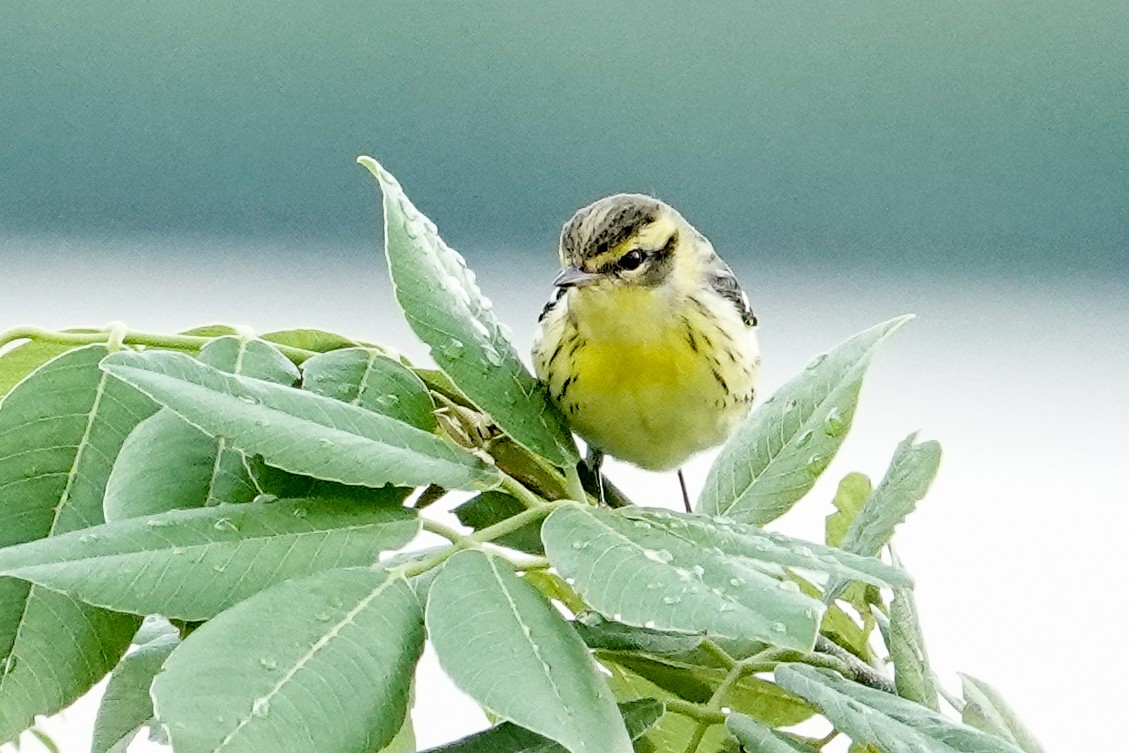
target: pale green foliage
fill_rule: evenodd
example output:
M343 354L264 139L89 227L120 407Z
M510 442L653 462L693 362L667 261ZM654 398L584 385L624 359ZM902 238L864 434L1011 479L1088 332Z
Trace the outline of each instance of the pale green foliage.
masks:
M413 753L413 670L428 639L449 677L498 722L491 729L437 749L446 753L730 753L814 753L821 743L793 731L800 722L845 733L865 753L1042 753L997 692L965 676L962 722L937 712L942 690L929 665L911 586L889 546L895 528L924 496L940 464L939 445L906 439L875 490L861 473L846 475L828 512L824 545L763 530L804 497L847 437L865 372L877 349L907 318L885 321L833 349L757 408L715 460L695 515L626 506L602 509L578 485L576 446L463 263L385 170L365 159L384 192L386 246L396 297L441 370L419 368L382 348L332 333L300 328L254 338L245 329L216 324L176 335L18 330L0 341L32 339L0 354L0 743L13 740L41 714L56 713L112 671L94 731L93 753L122 753L145 726L180 753ZM449 488L480 492L454 509L443 498ZM423 550L416 536L424 527L449 541Z

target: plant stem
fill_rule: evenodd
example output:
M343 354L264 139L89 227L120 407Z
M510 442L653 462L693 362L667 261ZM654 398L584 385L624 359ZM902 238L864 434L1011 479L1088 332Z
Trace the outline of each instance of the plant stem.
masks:
M118 326L95 332L66 332L52 331L31 327L14 328L0 334L0 347L17 340L30 340L56 343L75 346L113 342L126 345L137 345L155 348L195 352L215 338L191 335L173 335L130 331ZM298 365L316 354L316 352L275 343L270 344Z
M576 501L585 503L589 502L588 496L584 489L576 466L571 465L565 469L565 474L566 488L570 497Z
M516 479L502 471L502 488L511 494L529 510L542 508L551 503L530 491L526 486Z
M706 705L707 710L720 713L725 696L732 688L746 673L750 671L750 667L773 649L768 649L744 660L735 661L723 650L711 641L707 640L703 642L702 646L713 652L706 644L711 644L716 651L719 658L723 657L729 661L729 670L725 677L715 690ZM719 722L700 721L685 749L685 753L695 753L700 745L709 727L718 723L724 723L725 714Z
M467 546L473 545L468 535L461 533L453 528L439 522L421 516L422 529L443 537L452 543Z
M727 669L733 668L737 661L713 641L705 638L700 644L701 648L712 655Z
M537 506L469 535L464 535L445 525L425 519L423 525L425 529L451 540L451 546L427 559L403 565L396 569L398 573L408 578L417 576L440 565L457 552L498 538L521 528L546 516L556 508L572 502L543 502Z
M712 710L703 705L686 701L678 698L671 697L663 700L667 710L698 721L710 724L724 724L726 715L718 711Z
M816 641L816 652L805 655L802 661L809 664L833 669L849 679L888 693L897 694L894 684L882 673L828 639L821 634Z

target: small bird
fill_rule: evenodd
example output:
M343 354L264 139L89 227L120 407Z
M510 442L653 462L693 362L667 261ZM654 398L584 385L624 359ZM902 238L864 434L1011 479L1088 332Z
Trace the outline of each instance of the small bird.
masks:
M577 211L561 230L559 255L563 268L555 280L556 291L540 315L532 352L535 372L576 433L589 445L589 463L598 480L604 453L650 471L678 470L684 505L691 510L681 466L691 455L722 443L750 410L761 361L755 332L757 320L732 270L715 252L710 242L672 207L653 197L637 194L616 194L599 200Z

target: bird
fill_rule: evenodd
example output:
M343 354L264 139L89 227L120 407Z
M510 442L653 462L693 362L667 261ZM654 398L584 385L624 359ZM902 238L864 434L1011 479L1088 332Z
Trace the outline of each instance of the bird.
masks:
M709 240L670 205L649 195L625 193L604 197L578 210L562 227L558 250L562 269L553 282L555 290L540 314L531 353L535 374L572 429L588 446L587 463L596 476L603 503L602 463L605 454L653 472L676 470L686 511L692 510L681 467L691 456L723 443L748 413L753 402L761 361L756 333L758 321L733 271L718 255Z

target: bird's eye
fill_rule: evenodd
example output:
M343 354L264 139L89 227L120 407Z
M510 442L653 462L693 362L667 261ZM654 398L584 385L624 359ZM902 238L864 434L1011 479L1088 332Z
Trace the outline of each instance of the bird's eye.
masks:
M619 261L617 265L621 270L629 271L636 269L642 264L646 257L642 251L636 249L625 254Z

